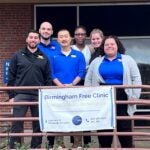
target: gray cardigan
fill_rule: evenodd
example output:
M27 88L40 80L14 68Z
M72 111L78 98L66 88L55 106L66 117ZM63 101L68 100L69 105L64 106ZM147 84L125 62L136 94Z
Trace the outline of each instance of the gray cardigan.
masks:
M123 74L123 85L140 85L142 84L141 80L141 76L137 65L133 58L131 56L127 55L122 55L122 60L124 73ZM102 57L98 57L93 60L90 65L87 73L85 78L85 82L84 85L87 86L98 86L102 83L106 83L105 82L100 74L98 70L100 65L104 58L104 56ZM140 88L136 88L130 89L132 88L126 88L125 91L128 97L128 101L129 100L133 98L138 99L140 96L141 90ZM136 105L133 105L129 104L128 106L128 110L127 111L129 115L133 115L133 114L136 110Z

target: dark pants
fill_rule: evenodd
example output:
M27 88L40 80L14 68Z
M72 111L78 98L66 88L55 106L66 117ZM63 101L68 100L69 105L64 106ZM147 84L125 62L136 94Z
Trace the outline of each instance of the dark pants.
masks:
M47 136L48 144L50 147L51 148L52 148L54 144L55 136Z
M47 136L48 145L49 145L51 149L54 145L55 136ZM57 86L53 83L52 84L53 86Z
M38 108L38 106L32 105L34 106L14 106L13 109L13 117L25 117L26 113L27 113L28 107L30 107L32 117L39 117ZM13 133L19 133L23 132L23 126L24 122L22 121L13 121L11 131ZM31 148L35 148L41 145L42 141L42 136L33 136L31 142ZM21 144L21 137L17 136L11 137L10 138L10 148L15 148L15 142ZM32 124L33 133L41 132L40 130L39 121L33 121Z
M132 127L131 120L117 120L117 131L120 132L130 132L132 131ZM113 136L98 136L98 140L100 145L100 147L106 148L110 148L112 143ZM120 143L122 148L129 148L133 147L132 142L132 136L118 136ZM127 111L127 105L123 105L119 104L117 106L117 115L120 116L128 116ZM117 100L127 100L127 96L123 89L117 89ZM112 130L104 130L102 131L98 131L101 132L112 132Z

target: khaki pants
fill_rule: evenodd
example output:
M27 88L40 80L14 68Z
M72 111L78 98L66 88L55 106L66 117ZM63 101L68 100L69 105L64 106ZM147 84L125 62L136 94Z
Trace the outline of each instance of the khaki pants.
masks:
M74 143L72 147L75 148L80 147L78 146L82 146L82 136L73 136L74 140Z

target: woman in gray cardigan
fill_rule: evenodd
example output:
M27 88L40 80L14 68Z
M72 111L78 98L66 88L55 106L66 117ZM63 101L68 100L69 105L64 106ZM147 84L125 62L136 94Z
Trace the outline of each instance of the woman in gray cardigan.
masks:
M129 56L124 54L125 50L122 44L117 37L113 36L107 36L109 37L105 37L103 41L101 46L104 56L95 58L90 65L85 79L85 86L90 86L109 85L141 85L141 76L137 65L133 58ZM135 88L131 89L127 88L125 89L117 89L117 100L131 100L139 98L141 90L139 88ZM123 105L119 104L118 106L117 104L117 115L120 116L124 116L133 115L136 109L136 105ZM124 132L130 132L131 130L131 121L129 120L117 120L117 131ZM102 147L111 147L112 141L112 136L99 136L98 139L101 146ZM121 145L121 147L132 147L132 137L130 136L119 136L119 140ZM110 131L109 129L108 132Z

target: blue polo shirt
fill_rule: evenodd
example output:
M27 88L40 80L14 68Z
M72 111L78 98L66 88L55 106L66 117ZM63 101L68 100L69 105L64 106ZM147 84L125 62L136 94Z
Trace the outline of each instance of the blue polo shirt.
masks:
M120 53L118 53L115 59L111 61L107 59L107 56L105 55L103 60L99 67L99 72L105 81L107 85L122 85L123 83L123 71L122 58Z
M48 58L51 64L51 60L54 55L58 53L61 49L61 48L58 42L51 39L50 44L46 45L40 42L38 45L38 47Z
M78 76L82 79L84 78L86 70L86 66L85 59L82 53L73 49L71 49L71 51L69 55L67 56L60 52L56 55L53 57L52 62L52 78L53 80L57 78L61 83L66 84L72 83L74 79Z

